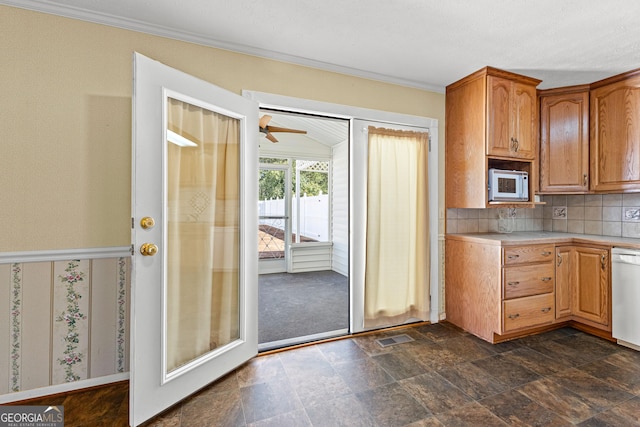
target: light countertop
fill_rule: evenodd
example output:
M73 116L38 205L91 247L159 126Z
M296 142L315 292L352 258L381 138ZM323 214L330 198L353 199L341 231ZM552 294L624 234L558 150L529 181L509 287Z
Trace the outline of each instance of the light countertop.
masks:
M497 233L452 233L446 235L446 239L462 240L469 241L476 241L480 243L500 245L505 246L531 244L543 244L547 243L556 244L570 244L575 243L603 245L613 247L620 247L640 249L640 239L609 236L539 231L531 231L527 232Z

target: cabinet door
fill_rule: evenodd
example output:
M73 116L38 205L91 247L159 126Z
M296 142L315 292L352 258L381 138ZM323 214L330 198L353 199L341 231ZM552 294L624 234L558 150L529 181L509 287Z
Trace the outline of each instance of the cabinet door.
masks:
M488 118L487 155L524 159L534 159L535 155L536 135L536 87L493 76L488 76L487 85L488 94L487 101Z
M545 192L588 192L589 146L589 133L588 122L589 106L588 90L574 93L540 96L540 191Z
M571 303L572 298L571 273L571 255L573 251L572 247L568 246L556 247L555 280L555 318L558 319L571 316L572 312L572 307Z
M492 76L487 76L487 90L488 94L487 99L488 122L487 139L487 154L493 156L512 157L512 142L514 137L512 133L512 112L511 101L512 81L501 78Z
M640 188L640 76L631 78L592 89L591 95L591 189L597 191L636 190Z
M572 261L573 285L572 313L576 317L605 326L609 326L610 288L609 250L604 248L576 247Z
M513 113L511 134L514 139L512 146L511 157L526 159L535 159L535 151L537 130L536 119L536 88L532 86L513 82L512 97Z

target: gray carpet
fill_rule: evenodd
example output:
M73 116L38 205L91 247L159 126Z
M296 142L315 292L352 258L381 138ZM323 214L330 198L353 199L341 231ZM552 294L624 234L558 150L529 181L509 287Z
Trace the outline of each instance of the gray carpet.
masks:
M348 278L338 273L331 271L322 271L290 274L286 273L259 275L259 333L258 338L260 344L289 339L341 329L348 328L349 316L349 299Z

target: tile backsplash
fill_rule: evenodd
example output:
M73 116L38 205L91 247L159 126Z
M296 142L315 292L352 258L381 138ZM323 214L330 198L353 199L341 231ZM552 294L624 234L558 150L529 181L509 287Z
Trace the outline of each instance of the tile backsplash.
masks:
M628 193L624 194L554 195L541 196L541 200L547 204L531 209L447 209L447 233L458 233L516 231L547 231L640 238L640 193Z

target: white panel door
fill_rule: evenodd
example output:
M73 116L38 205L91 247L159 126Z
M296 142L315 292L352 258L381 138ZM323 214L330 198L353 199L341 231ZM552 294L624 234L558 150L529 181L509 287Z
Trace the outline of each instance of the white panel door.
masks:
M132 189L132 236L133 268L132 276L130 425L138 425L227 373L257 354L257 160L258 108L256 103L135 53L134 60Z

